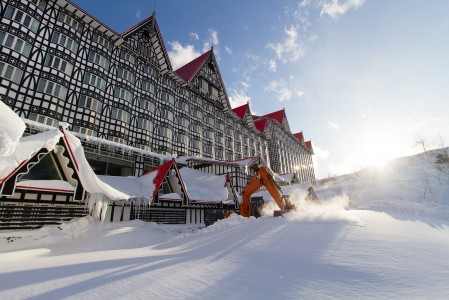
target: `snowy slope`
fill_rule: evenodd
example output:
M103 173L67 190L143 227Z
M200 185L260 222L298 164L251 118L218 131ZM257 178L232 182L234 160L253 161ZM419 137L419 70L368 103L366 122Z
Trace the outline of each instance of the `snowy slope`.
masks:
M316 191L323 201L321 206L303 202L304 186L290 186L284 188L302 209L279 218L265 216L258 219L233 216L206 228L172 225L160 225L138 221L98 224L88 217L56 227L24 232L0 232L0 299L213 299L404 299L447 299L449 292L449 261L446 256L449 245L449 218L434 208L436 204L441 210L447 207L447 177L441 176L435 181L428 181L431 192L420 196L418 187L423 174L435 175L430 158L416 157L402 160L395 166L390 164L391 172L381 176L381 169L369 170L323 183Z

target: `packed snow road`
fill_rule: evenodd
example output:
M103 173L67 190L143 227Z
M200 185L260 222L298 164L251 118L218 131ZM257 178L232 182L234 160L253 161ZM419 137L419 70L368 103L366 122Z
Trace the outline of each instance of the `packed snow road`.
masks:
M390 215L368 211L351 211L341 210L331 213L323 211L293 213L281 218L244 219L237 215L201 230L192 230L184 226L157 225L152 223L136 222L92 226L87 219L57 230L44 229L27 237L10 234L8 244L6 233L2 233L2 250L0 256L0 299L59 299L63 298L80 299L315 299L338 298L343 299L366 298L446 298L449 294L449 261L446 256L449 245L449 227L446 221L409 219L404 215Z

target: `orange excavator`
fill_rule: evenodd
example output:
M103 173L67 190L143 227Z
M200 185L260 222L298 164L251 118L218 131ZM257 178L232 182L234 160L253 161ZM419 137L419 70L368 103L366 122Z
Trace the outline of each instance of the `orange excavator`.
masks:
M290 201L289 196L283 194L280 186L275 181L272 175L262 166L255 167L255 174L245 187L242 192L243 201L240 207L240 215L246 217L254 216L257 217L261 216L259 210L263 203L264 202L262 197L251 197L252 194L257 191L260 187L265 186L268 191L280 209L274 211L274 217L280 216L289 211L296 209L296 206Z

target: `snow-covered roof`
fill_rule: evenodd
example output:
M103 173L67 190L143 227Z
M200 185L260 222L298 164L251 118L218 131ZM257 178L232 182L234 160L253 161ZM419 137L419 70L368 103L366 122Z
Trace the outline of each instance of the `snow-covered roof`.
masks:
M33 155L41 149L44 148L48 149L50 151L54 149L59 140L63 135L61 131L57 129L53 129L48 131L29 136L23 137L21 138L15 147L11 144L11 146L8 150L9 155L0 156L0 181L6 177L18 167L23 163L30 159ZM9 132L6 131L8 135Z
M69 150L70 154L75 162L75 167L78 173L81 182L85 190L90 193L102 193L112 200L118 200L129 199L130 197L126 194L112 187L108 184L104 182L96 175L91 167L88 162L84 154L84 150L81 144L81 141L71 133L65 130L63 130L65 140L70 149Z
M288 182L287 183L292 181L294 177L295 174L293 173L289 173L285 174L281 174L277 176L282 179L284 182Z
M104 182L118 190L123 193L131 197L140 197L151 198L154 190L154 185L153 180L156 174L149 174L142 177L146 180L137 178L133 176L124 177L122 176L115 176L99 175L98 177Z
M200 171L185 167L182 167L180 171L181 176L186 188L190 202L199 202L218 203L223 201L228 200L228 190L226 184L226 175L214 175L209 173L205 173Z
M6 104L0 101L0 115L2 119L2 122L0 122L0 156L6 156L11 155L20 139L25 129L25 124L20 117L13 112Z

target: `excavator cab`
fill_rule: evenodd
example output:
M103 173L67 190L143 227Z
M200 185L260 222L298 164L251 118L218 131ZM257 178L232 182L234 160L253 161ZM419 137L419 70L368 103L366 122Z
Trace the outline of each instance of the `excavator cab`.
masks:
M261 211L262 208L265 203L264 197L262 196L254 196L250 198L251 215L257 218L261 217L262 214Z

